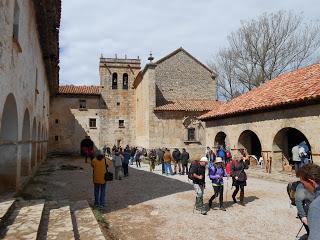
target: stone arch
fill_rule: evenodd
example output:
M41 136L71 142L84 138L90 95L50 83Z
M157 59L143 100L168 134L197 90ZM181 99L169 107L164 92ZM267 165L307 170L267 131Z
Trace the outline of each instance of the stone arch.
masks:
M115 71L112 75L112 89L117 89L118 81L118 75Z
M31 168L33 169L36 164L37 154L37 143L36 145L37 137L37 129L36 118L33 119L32 130L32 146L31 163Z
M244 130L240 135L238 139L238 148L241 149L246 149L249 155L254 155L258 158L262 157L261 156L262 146L261 148L261 143L257 134L250 130Z
M275 134L273 141L272 149L273 151L273 163L277 169L282 170L282 169L283 162L286 158L290 163L292 158L292 153L291 149L296 145L302 142L302 141L306 141L307 145L311 151L311 146L306 136L299 130L295 128L290 127L286 127L281 129Z
M224 149L226 149L226 146L229 145L229 140L226 133L222 131L221 131L217 133L214 140L214 147L217 148L219 146L223 146Z
M31 137L30 130L30 115L28 109L26 109L24 115L22 132L22 136L21 153L21 176L28 176L30 172L30 161L31 153L30 155L31 150L31 146L30 137Z
M6 99L3 109L2 114L0 134L0 150L1 154L0 163L0 194L10 191L14 191L16 186L17 172L17 149L19 123L18 118L17 106L15 98L13 94L9 94Z

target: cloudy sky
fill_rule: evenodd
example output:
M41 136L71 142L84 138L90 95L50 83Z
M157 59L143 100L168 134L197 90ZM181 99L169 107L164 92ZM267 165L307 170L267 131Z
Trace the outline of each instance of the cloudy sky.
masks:
M306 19L310 21L319 21L320 0L270 0L266 1L260 0L120 0L62 0L62 19L60 33L60 84L91 85L99 84L98 64L101 53L105 57L114 57L116 53L119 58L126 56L130 58L140 57L144 66L151 50L156 60L161 58L181 46L205 64L209 62L217 51L226 45L226 38L229 33L236 30L240 27L240 21L255 18L264 12L274 12L280 10L291 10L297 13L303 13Z

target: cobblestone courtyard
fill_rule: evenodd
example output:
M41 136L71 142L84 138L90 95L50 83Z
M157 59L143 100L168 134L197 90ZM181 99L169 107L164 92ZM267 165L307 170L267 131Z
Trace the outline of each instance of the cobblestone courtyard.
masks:
M245 206L231 203L231 178L225 188L226 212L214 209L205 216L193 212L194 196L192 185L188 181L186 176L162 176L158 165L154 173L149 173L147 165L143 165L139 170L134 166L129 168L129 177L119 181L114 181L107 185L107 202L108 206L104 216L109 223L109 231L115 239L219 239L294 239L301 225L295 217L297 212L294 208L290 208L286 191L286 184L272 181L249 177L245 195ZM40 168L37 174L25 189L23 195L28 198L45 198L49 200L64 200L75 201L85 199L92 203L93 191L91 176L92 172L89 163L85 164L82 158L57 157L48 159ZM212 188L207 179L207 186L204 200L208 200L213 192Z

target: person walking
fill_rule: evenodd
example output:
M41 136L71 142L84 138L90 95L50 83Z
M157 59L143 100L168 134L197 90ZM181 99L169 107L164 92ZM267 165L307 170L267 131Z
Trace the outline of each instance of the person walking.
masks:
M186 150L184 147L182 150L181 157L182 173L183 176L185 173L185 171L187 175L188 173L188 163L190 158L189 154Z
M151 149L149 152L148 156L149 162L149 168L150 172L154 171L155 169L156 155L156 151L155 149Z
M115 150L115 152L112 158L113 163L115 171L115 179L120 180L121 180L121 176L119 175L121 175L122 163L122 159L118 150Z
M162 164L161 165L162 174L165 174L165 170L163 158L164 154L164 152L160 147L157 152L157 158L158 164Z
M297 185L295 195L295 202L297 210L297 214L299 218L303 224L307 233L307 237L309 234L309 230L307 218L308 210L311 203L314 199L314 193L309 192L308 190L304 188L304 186L301 182Z
M91 161L91 165L93 169L93 173L94 193L94 206L97 207L101 208L105 208L105 198L106 182L104 179L105 173L108 171L104 156L104 154L102 150L98 150L96 153L96 157Z
M181 157L181 153L178 148L175 148L173 152L172 151L172 155L174 162L174 174L177 174L177 166L178 168L179 174L181 174L181 161L180 163Z
M233 202L236 203L237 203L236 196L238 193L240 187L240 203L243 204L244 204L244 188L247 184L247 175L245 171L245 169L248 169L248 164L246 160L245 162L242 155L238 155L234 157L237 159L235 161L234 159L231 165L231 174L233 182L232 181L232 186L235 186L235 189L232 195Z
M129 175L128 171L128 167L130 159L131 155L130 157L130 152L129 148L126 148L123 153L123 159L122 166L125 178L126 177Z
M172 156L171 155L170 150L166 148L165 151L163 158L164 159L165 171L166 175L173 175L172 169L171 167L171 163L173 160Z
M203 198L205 186L205 174L206 166L209 160L205 157L201 157L200 161L193 161L190 168L190 173L192 177L193 181L193 185L196 195L195 208L201 212L201 214L206 215L207 211L203 203Z
M319 240L320 238L320 202L320 166L319 166L315 164L309 164L300 168L296 176L300 177L301 182L308 191L315 194L315 198L310 205L309 208L307 216L307 222L309 229L309 235L308 240Z
M292 149L291 152L292 150L292 160L294 163L295 173L297 173L301 166L301 159L299 155L299 145L295 145Z
M224 182L223 178L228 176L224 168L224 164L222 159L219 157L217 157L214 163L214 164L209 167L209 177L212 182L212 186L214 190L214 193L209 200L209 209L210 207L211 209L213 200L217 197L219 197L219 206L220 210L225 211L227 210L223 207L223 198L224 186Z
M135 158L136 163L136 167L141 167L141 162L142 150L138 149L137 148L135 155L134 160Z

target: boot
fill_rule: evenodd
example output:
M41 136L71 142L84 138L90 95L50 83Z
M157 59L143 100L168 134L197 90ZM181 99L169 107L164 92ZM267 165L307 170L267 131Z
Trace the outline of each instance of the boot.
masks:
M222 203L220 203L219 209L223 211L226 211L226 209L224 208Z
M243 204L244 204L244 191L241 191L240 194L240 203Z
M232 196L233 202L236 203L237 203L236 196L237 195L233 193Z
M201 196L199 201L201 205L201 214L203 215L207 215L207 210L204 204L203 203L203 196L202 198Z
M209 208L211 208L212 207L212 203L215 197L215 195L214 195L209 199L208 204Z

